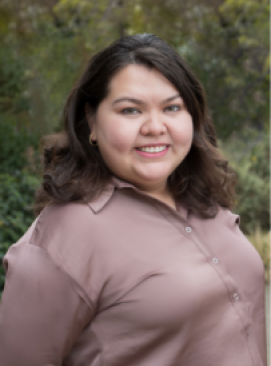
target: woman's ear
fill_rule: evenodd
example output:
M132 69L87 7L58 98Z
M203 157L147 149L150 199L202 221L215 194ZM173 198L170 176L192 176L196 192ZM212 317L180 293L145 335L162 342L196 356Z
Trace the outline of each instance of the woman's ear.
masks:
M85 107L85 113L89 127L90 131L90 135L92 136L92 140L95 141L96 139L95 125L94 120L94 114L88 102L87 104L86 102Z

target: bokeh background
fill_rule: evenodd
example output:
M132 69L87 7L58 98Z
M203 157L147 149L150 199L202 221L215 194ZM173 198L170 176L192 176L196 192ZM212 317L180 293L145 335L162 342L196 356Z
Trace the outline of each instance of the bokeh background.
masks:
M0 0L0 260L11 244L18 240L34 219L32 208L35 189L39 184L42 173L42 157L39 142L42 135L61 130L62 111L65 100L71 88L93 54L121 36L144 32L156 34L174 46L192 68L204 86L221 148L239 175L235 212L241 215L241 228L259 252L264 262L268 292L270 253L269 234L270 226L269 201L269 0L263 0L66 0ZM4 284L4 270L0 265L0 294Z

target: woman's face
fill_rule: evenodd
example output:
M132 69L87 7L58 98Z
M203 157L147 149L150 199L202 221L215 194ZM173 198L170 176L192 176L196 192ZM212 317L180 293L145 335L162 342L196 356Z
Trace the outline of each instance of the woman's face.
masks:
M92 139L97 141L102 156L106 164L115 175L123 180L131 183L143 191L161 190L166 188L167 178L183 160L189 152L193 137L193 127L192 118L187 110L177 89L158 71L141 65L128 65L113 77L109 85L109 92L107 96L100 104L94 117L87 117L92 133Z

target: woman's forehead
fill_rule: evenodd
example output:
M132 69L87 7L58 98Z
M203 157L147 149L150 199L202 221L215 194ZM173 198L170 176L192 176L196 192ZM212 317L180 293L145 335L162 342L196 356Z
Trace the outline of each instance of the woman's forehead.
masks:
M165 99L173 96L174 95L179 94L179 92L176 88L161 72L154 68L148 68L148 66L131 64L123 68L116 74L112 78L109 84L109 89L108 98L115 98L121 95L130 96L141 98L142 97L146 98L151 95L160 98Z

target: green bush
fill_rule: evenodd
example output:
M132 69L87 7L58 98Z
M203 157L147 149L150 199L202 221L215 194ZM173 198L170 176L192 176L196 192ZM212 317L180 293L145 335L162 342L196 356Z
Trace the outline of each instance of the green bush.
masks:
M269 176L270 172L269 153L269 139L267 134L260 136L247 136L247 139L241 140L234 140L224 144L222 148L233 166L239 175L239 180L237 188L236 204L234 211L241 216L241 228L245 233L250 234L254 232L258 226L265 231L269 231L270 227L270 207L269 203L270 181Z
M6 174L0 174L0 258L1 264L4 255L10 246L22 236L31 224L34 219L34 215L31 206L34 200L34 193L40 181L36 177L24 172L18 171L14 175ZM2 292L4 285L4 270L2 264L0 267L0 293Z
M265 270L265 282L268 283L270 282L270 232L262 232L262 230L258 227L257 227L254 233L248 236L249 241L252 243L262 258Z
M33 152L33 146L37 147L39 138L36 134L28 132L26 128L19 128L15 126L15 122L13 119L16 117L12 117L7 114L0 114L0 169L1 173L9 173L13 174L16 170L21 170L30 164L33 165L30 169L34 169L34 162L30 161L30 157L28 153L29 149Z

